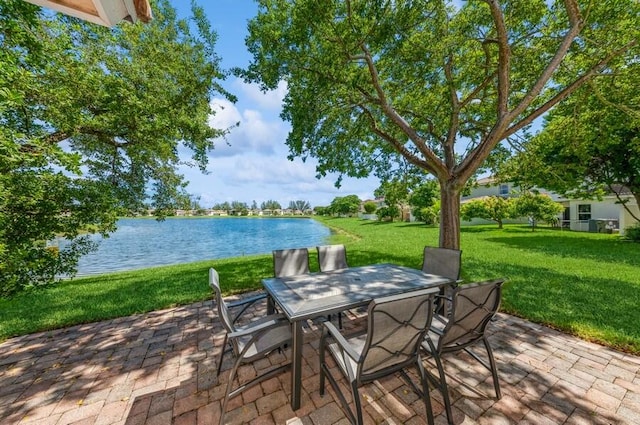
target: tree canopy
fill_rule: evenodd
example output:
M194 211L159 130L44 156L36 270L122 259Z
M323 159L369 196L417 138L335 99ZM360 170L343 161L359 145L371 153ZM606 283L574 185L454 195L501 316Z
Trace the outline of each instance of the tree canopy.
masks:
M331 171L358 178L373 173L384 178L394 171L402 159L438 178L441 198L440 246L458 249L460 191L504 140L513 140L532 123L599 73L613 71L638 54L640 4L634 0L607 2L570 0L558 1L502 1L494 0L458 2L424 0L407 2L351 0L319 2L315 0L259 0L259 13L249 24L248 46L254 60L243 74L248 80L260 82L264 89L274 88L283 80L289 85L281 116L293 125L287 140L291 156L317 157L320 177Z
M515 203L513 198L507 198L499 196L491 196L481 199L473 199L461 206L461 217L465 220L469 221L476 217L487 220L495 221L498 225L499 228L503 228L503 220L514 217L515 213Z
M361 201L357 195L348 195L341 197L335 197L332 201L329 207L332 214L345 215L349 215L356 214L359 210Z
M414 188L409 198L409 203L412 208L412 212L416 219L424 222L427 224L432 224L437 223L438 219L439 205L439 201L438 197L439 191L437 180L429 179L422 182Z
M619 70L598 77L566 102L555 109L546 117L543 131L522 145L522 151L502 168L503 178L525 185L543 187L569 197L588 198L597 197L605 193L613 193L619 196L619 201L625 205L628 198L622 196L625 191L631 192L640 206L640 91L640 62L632 61Z
M268 200L266 201L261 203L261 209L264 210L268 209L269 210L278 210L282 209L282 207L280 203L274 200Z
M303 213L305 213L309 211L311 211L311 206L309 202L304 200L297 200L295 201L290 201L289 206L288 208L294 211L299 211Z
M536 193L531 191L524 191L515 199L513 208L514 216L521 217L528 217L531 219L532 229L534 232L537 221L543 221L549 223L556 223L558 220L558 215L563 212L564 208L560 203L553 201L549 195Z
M8 0L0 3L0 255L0 294L8 294L24 286L48 283L61 273L73 273L78 256L94 247L88 237L79 235L85 231L107 233L113 230L118 212L143 210L147 204L161 215L185 200L185 182L177 169L184 161L178 153L192 153L191 165L204 169L214 140L228 130L209 127L210 97L215 93L234 99L218 85L224 76L214 49L216 38L201 9L194 6L191 21L179 19L167 0L154 1L154 20L148 24L125 24L109 29L57 14L43 13L39 8L19 0ZM47 248L45 243L58 235L64 236L71 244L59 250Z

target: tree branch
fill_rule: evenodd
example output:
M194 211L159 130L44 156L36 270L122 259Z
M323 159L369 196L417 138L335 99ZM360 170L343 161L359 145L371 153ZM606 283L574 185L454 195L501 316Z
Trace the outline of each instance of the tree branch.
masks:
M497 118L499 122L508 112L508 100L510 88L510 47L508 41L507 30L505 24L503 15L497 0L490 0L488 2L492 17L496 28L498 39L498 67L497 71L498 77L498 85L497 89L498 93L498 110Z
M426 163L430 163L434 166L429 167L429 171L438 176L441 176L447 173L446 168L442 162L427 145L424 140L397 112L389 103L380 83L378 72L373 61L372 55L364 44L361 47L371 78L373 86L377 94L382 112L394 122L408 137L416 146L426 159Z
M477 95L488 86L491 82L497 75L497 71L495 71L491 74L486 76L484 80L477 86L476 86L472 92L463 99L460 103L461 108L467 106L472 100L477 99Z
M446 139L443 144L443 148L446 167L451 170L455 165L454 144L459 127L460 115L460 104L456 90L453 74L453 59L451 54L449 54L444 63L444 71L446 80L449 87L451 106L451 111L449 127Z
M529 107L531 103L535 100L551 78L566 55L571 45L583 28L584 24L576 0L565 0L565 4L571 27L564 37L554 56L540 76L532 88L528 92L517 106L510 113L511 117L516 117Z
M618 201L623 207L631 216L633 218L637 221L640 222L640 217L636 216L629 208L627 205L628 204L628 200L623 200L619 192L615 190L611 184L606 184L609 188L615 195ZM637 202L639 197L635 195L637 194L633 194L636 199Z
M364 104L358 104L357 106L368 119L370 123L370 126L374 133L388 142L392 145L394 149L404 157L411 163L416 166L422 168L435 175L437 175L437 169L434 167L427 161L422 160L416 156L410 151L398 140L381 129L378 126L375 118L369 109Z
M589 80L600 71L614 58L638 44L637 39L628 43L621 48L613 52L595 65L583 75L557 94L547 102L517 123L508 128L503 137L507 137L513 134L529 124L548 111L554 106L569 96Z

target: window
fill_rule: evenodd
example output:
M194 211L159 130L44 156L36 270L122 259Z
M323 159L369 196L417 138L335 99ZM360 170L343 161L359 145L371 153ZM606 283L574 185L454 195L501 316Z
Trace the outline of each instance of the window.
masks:
M591 219L591 205L589 204L582 204L578 205L578 220L582 220L585 221Z
M499 189L499 195L504 196L509 195L509 188L508 184L500 184Z

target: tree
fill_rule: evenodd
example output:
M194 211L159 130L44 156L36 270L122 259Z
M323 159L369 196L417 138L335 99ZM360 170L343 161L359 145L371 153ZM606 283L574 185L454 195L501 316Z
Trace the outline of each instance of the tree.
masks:
M202 210L203 208L200 203L201 197L196 195L190 195L182 198L176 205L177 209L192 210Z
M215 36L200 9L194 8L195 31L184 21L179 20L167 1L159 0L154 12L155 20L148 25L123 25L108 29L67 17L41 12L40 8L17 0L0 1L0 295L8 295L27 286L52 283L61 274L73 275L79 257L96 247L84 232L98 232L105 235L114 230L118 215L143 211L149 206L159 215L168 214L187 198L182 177L176 172L179 164L178 147L182 145L193 151L193 163L204 169L214 139L226 132L208 126L210 97L215 91L232 99L217 83L224 76L219 68L219 60L214 51ZM47 242L61 235L70 243L59 250L47 248Z
M371 201L368 201L363 204L363 206L364 212L367 214L372 214L376 211L377 207L377 205L375 202Z
M474 199L462 205L461 210L461 216L464 220L469 221L474 218L481 218L487 220L495 221L501 230L503 227L503 220L514 216L515 209L515 204L512 198L506 198L498 196L489 196L482 199Z
M379 187L374 191L374 195L378 198L383 198L386 205L382 211L384 218L387 218L393 221L394 217L400 217L402 210L402 205L407 201L409 194L409 190L410 184L407 179L401 178L395 178L391 180L383 181ZM380 215L380 211L379 209L378 215Z
M280 203L274 200L270 200L263 202L261 205L261 209L264 210L281 210L282 208Z
M311 206L309 202L301 200L296 200L298 201L290 201L289 205L289 209L290 209L295 212L295 211L299 211L302 213L304 213L311 210Z
M626 205L628 199L622 199L620 192L625 189L630 191L640 206L640 93L637 89L640 85L640 63L633 60L615 73L600 76L559 107L555 109L546 117L543 131L522 145L522 151L502 168L503 178L531 186L536 185L556 192L568 197L585 198L595 198L606 192L613 193L635 219L640 220Z
M355 214L359 211L360 205L360 199L355 195L349 195L342 197L336 197L333 199L329 208L333 214L344 215L351 215Z
M400 210L397 206L393 205L391 206L384 206L379 208L376 212L377 217L379 221L389 221L393 222L394 218L400 217Z
M441 211L440 224L440 246L458 249L460 228L459 212L460 192L503 140L510 140L600 72L611 72L637 53L640 27L638 19L639 2L632 0L579 4L577 0L524 2L488 0L457 3L444 1L378 2L359 0L337 2L260 0L258 15L250 21L247 43L254 60L242 74L247 80L260 82L265 90L275 88L283 80L288 86L281 115L293 125L287 140L291 156L316 157L319 177L333 171L348 176L387 175L396 168L400 158L435 176L440 184Z
M239 201L232 201L231 206L230 204L231 209L234 213L234 215L248 215L248 206L246 203Z
M558 215L563 212L564 208L562 205L554 201L547 195L535 193L528 191L521 193L514 203L514 216L521 217L528 217L531 219L532 229L534 232L537 221L543 221L549 223L553 223L557 221Z
M326 215L331 215L330 207L324 206L315 206L313 209L314 213L317 215L323 216Z
M437 214L434 214L434 208L437 204L439 209L438 195L439 191L437 181L433 180L427 180L414 189L409 197L409 204L411 205L413 214L417 220L425 222L427 224L432 224L437 222Z

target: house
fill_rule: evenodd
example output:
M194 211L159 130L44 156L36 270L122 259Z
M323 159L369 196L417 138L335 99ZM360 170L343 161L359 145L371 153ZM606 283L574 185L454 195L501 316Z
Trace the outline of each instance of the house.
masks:
M625 229L637 222L629 212L619 203L615 193L606 194L601 200L593 199L570 199L544 189L538 188L539 192L549 195L555 201L563 205L565 210L560 218L561 227L576 231L603 232L619 232L623 234ZM517 197L521 188L509 182L499 182L491 176L477 180L478 186L471 191L470 195L461 197L461 205L471 200L491 196ZM636 200L628 189L621 187L615 188L623 200L627 200L627 206L636 216L640 216L640 211ZM491 223L481 219L474 219L470 222L462 222L468 224ZM505 220L505 223L519 223L526 222L526 219Z
M566 208L562 216L562 223L564 227L577 231L604 232L619 232L623 234L625 229L637 223L633 216L640 217L640 210L637 201L631 192L626 188L618 186L614 188L619 195L620 199L626 201L626 206L633 214L633 215L619 203L618 197L613 193L609 193L600 200L594 199L577 199L561 198L557 200Z

